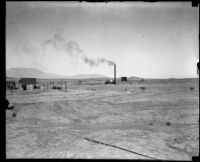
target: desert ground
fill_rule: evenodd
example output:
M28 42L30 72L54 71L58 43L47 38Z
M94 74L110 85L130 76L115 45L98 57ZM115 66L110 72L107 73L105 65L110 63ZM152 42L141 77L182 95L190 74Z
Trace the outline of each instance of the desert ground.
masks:
M52 89L46 87L42 90L16 90L11 94L10 90L6 92L6 98L16 107L12 110L6 110L6 158L44 158L103 159L150 159L173 160L191 160L192 156L197 156L199 152L199 88L198 79L177 79L155 80L145 79L144 81L128 78L128 82L122 82L118 80L116 85L104 85L105 79L88 79L80 81L78 80L67 80L67 91ZM45 85L48 80L41 80ZM16 112L16 117L11 116Z

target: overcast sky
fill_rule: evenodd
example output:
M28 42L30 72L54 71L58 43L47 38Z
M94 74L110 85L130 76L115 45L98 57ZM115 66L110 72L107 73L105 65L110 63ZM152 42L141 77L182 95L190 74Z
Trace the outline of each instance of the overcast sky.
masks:
M47 72L64 75L89 74L101 74L113 77L113 69L112 62L115 62L117 66L117 77L124 76L134 76L148 78L166 78L197 77L196 69L196 65L199 55L198 37L199 31L199 7L191 7L191 2L151 3L144 2L110 3L46 2L6 2L6 69L17 67L32 67Z

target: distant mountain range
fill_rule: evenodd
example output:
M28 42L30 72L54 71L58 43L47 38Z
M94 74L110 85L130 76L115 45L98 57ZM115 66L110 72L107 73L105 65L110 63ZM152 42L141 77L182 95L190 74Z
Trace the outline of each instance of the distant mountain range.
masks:
M108 77L103 75L95 74L81 74L73 76L69 76L59 75L51 73L47 73L42 71L35 68L11 68L6 71L6 76L8 77L23 78L27 77L47 79L54 79L61 78L66 79L64 78L69 79L80 79L97 78L110 78Z
M95 78L110 78L108 77L103 75L97 74L80 74L78 75L69 77L69 78L78 79L82 79Z

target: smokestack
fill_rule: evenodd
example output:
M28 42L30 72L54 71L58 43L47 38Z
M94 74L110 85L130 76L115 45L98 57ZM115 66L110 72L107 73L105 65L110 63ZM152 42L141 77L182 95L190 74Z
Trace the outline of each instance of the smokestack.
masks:
M114 64L114 84L116 84L116 64Z

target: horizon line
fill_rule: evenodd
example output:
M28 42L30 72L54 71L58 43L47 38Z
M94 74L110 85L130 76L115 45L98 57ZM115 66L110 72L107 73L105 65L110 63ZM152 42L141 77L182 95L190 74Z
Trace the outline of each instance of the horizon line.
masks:
M38 70L42 72L51 74L55 75L59 75L65 77L75 77L79 75L100 75L104 76L104 77L100 77L100 78L104 78L106 77L109 78L113 78L113 75L112 77L102 74L95 73L89 74L81 73L73 75L69 75L57 74L49 72L46 72L42 70L32 67L13 67L11 68L6 68L6 71L14 68L18 68L29 69L33 69ZM132 77L144 79L190 79L195 78L193 79L199 78L199 77L198 73L196 77L160 77L162 78L155 77L147 77L135 76L129 75L129 77L125 75L121 75L120 77L115 77L118 78L125 77L130 78ZM60 78L54 78L57 79L62 79L62 77L58 77ZM46 79L50 79L48 78L43 78ZM6 74L5 72L5 75L7 78ZM14 78L16 78L15 76Z

